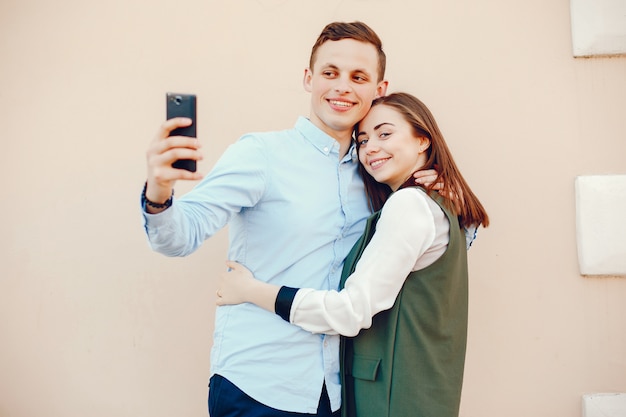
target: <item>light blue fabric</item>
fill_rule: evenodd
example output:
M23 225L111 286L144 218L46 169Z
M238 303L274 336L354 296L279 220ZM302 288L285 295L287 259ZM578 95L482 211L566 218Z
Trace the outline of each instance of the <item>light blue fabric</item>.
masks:
M354 148L340 161L338 143L301 116L293 129L276 132L248 134L228 148L208 176L190 192L175 201L170 209L156 215L144 214L146 232L153 249L169 256L185 256L196 250L205 241L228 223L230 243L227 258L240 262L254 272L257 278L278 285L337 290L344 259L362 232L369 212L362 181L357 171L358 161ZM340 407L338 337L311 334L286 322L276 315L249 304L217 307L213 348L211 352L211 374L217 373L224 376L257 401L280 410L307 413L316 413L323 383L325 379L333 411Z

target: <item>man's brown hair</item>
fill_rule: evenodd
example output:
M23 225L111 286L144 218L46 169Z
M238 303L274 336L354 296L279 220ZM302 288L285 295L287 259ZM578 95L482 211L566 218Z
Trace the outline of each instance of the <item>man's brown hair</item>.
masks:
M378 55L378 82L383 81L386 67L386 56L382 48L382 42L376 33L368 26L364 23L356 21L354 22L334 22L327 25L322 31L312 48L309 65L309 68L313 69L313 65L315 61L318 48L327 41L338 41L344 39L350 39L371 44L376 48Z

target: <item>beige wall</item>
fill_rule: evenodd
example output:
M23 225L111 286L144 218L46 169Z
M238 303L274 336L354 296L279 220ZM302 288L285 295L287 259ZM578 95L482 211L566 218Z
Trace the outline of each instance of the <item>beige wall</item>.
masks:
M578 274L575 235L574 179L576 175L626 173L626 58L572 59L568 0L442 1L361 0L304 2L293 0L77 1L5 0L0 3L0 107L3 150L0 165L3 180L0 231L3 241L0 263L0 417L205 416L215 283L226 255L226 232L222 232L187 259L170 259L149 251L142 230L138 201L145 174L144 150L164 116L164 93L169 90L199 94L199 134L206 156L200 170L208 171L219 154L243 132L291 127L299 114L308 115L308 97L300 85L312 43L324 25L333 20L364 20L382 36L389 58L390 90L407 90L421 97L433 110L464 173L490 212L493 227L483 230L471 252L471 317L462 417L580 417L582 393L626 391L626 278L583 278ZM180 195L192 185L180 183L176 189Z

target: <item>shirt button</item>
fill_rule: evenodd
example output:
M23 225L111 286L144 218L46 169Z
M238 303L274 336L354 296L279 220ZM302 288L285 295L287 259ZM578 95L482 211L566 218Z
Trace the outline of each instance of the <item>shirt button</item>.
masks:
M329 152L329 148L327 147L325 147L323 148L324 152Z
M324 347L328 347L328 342L326 341L324 341Z

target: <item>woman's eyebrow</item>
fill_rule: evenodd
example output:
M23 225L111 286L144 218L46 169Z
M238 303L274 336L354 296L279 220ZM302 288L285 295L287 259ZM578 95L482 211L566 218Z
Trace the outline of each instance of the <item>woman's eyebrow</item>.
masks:
M388 122L383 122L379 124L374 127L374 129L375 131L379 129L383 126L385 125L396 126L392 123Z
M392 123L388 122L383 122L377 125L373 128L374 130L375 131L381 128L381 127L385 125L396 126ZM357 137L366 133L367 132L362 131L357 133Z

